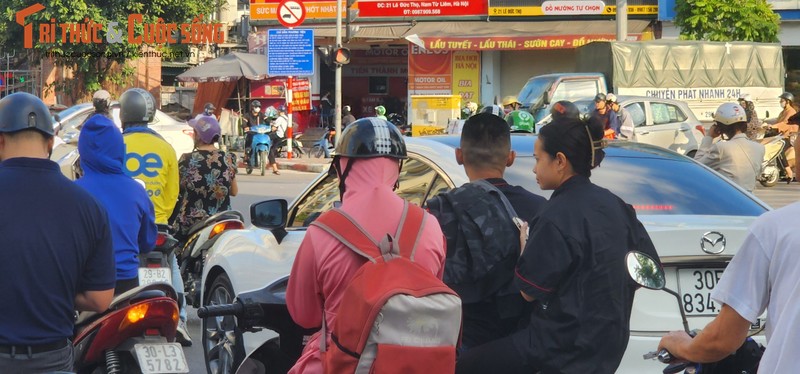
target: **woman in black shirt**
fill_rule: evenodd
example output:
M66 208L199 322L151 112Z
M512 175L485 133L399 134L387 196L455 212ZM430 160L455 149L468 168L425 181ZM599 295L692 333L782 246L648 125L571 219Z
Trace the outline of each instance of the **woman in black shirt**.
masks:
M534 170L537 182L543 190L555 190L533 222L526 247L517 264L516 280L525 299L535 304L528 327L513 335L475 348L459 359L457 373L534 373L614 373L622 358L629 339L629 323L634 293L638 286L630 279L625 269L624 259L627 251L638 250L658 258L656 251L644 227L637 219L633 208L611 192L592 183L589 179L591 172L603 159L603 128L594 122L586 123L575 118L559 117L542 129L535 145L536 166Z

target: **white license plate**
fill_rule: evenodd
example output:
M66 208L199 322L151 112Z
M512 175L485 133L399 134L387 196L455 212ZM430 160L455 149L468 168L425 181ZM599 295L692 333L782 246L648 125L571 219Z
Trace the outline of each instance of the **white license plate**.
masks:
M171 278L172 272L170 268L165 267L163 268L139 268L139 285L145 285L157 282L163 282L171 284Z
M684 310L687 316L715 316L720 312L721 306L715 303L711 298L711 294L713 290L719 282L724 270L723 268L682 268L678 270L678 291L681 297L681 306Z
M179 343L155 343L151 344L135 344L134 347L142 373L145 374L168 373L189 373L189 368L182 348Z

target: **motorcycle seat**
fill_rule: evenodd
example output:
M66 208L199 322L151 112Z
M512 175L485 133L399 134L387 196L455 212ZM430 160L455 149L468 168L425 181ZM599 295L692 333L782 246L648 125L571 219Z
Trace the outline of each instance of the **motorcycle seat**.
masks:
M177 301L177 295L171 285L163 283L153 283L145 286L141 286L134 288L119 295L115 296L107 310L115 310L120 307L124 307L141 301L146 299L160 297L171 297ZM90 324L102 316L106 315L106 312L99 313L87 311L79 313L75 321L76 328Z

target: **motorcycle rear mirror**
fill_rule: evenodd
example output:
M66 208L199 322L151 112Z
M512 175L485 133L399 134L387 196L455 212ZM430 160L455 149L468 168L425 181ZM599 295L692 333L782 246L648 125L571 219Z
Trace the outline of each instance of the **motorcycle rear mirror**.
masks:
M653 258L646 254L638 251L630 251L626 256L626 264L628 272L632 279L638 284L646 288L656 290L664 289L665 285L665 274L663 269Z
M279 243L285 237L286 233L284 227L287 223L288 209L288 202L284 199L274 199L253 204L250 208L251 221L254 226L272 231Z

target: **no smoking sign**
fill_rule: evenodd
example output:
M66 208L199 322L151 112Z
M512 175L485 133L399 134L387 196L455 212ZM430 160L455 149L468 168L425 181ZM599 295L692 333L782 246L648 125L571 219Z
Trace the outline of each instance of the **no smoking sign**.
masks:
M306 15L306 9L300 0L282 0L279 4L277 14L278 20L283 26L291 28L299 26L305 19Z

